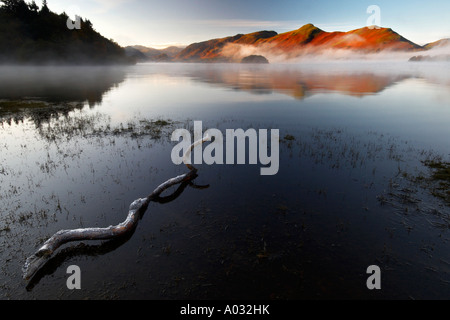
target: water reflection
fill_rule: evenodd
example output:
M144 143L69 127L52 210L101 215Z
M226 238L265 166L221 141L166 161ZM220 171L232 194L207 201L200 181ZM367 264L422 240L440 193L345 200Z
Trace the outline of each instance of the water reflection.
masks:
M214 69L193 71L192 76L197 80L238 90L246 91L257 94L270 94L276 92L288 95L298 99L303 99L318 93L331 93L335 92L358 97L379 93L393 84L412 77L408 75L394 75L378 74L367 72L358 73L346 72L330 74L325 71L321 72L310 72L302 70L290 70L258 68L243 69L237 68L231 68L222 70Z
M450 64L428 64L416 65L404 63L389 64L385 63L366 63L362 64L334 63L329 64L291 65L239 65L235 64L214 66L185 64L181 66L177 65L177 73L173 70L175 66L170 64L158 65L141 65L140 67L155 74L162 74L176 77L185 76L197 81L213 85L256 94L263 94L282 93L300 100L318 93L337 93L357 97L378 94L390 87L409 79L422 79L430 83L446 86L450 86L450 75L442 70L450 70Z
M97 69L98 82L86 74L83 81L64 82L67 77L62 71L53 81L51 71L36 72L10 69L24 76L11 76L18 88L8 83L8 76L1 76L0 99L53 101L48 109L75 101L90 101L95 108L83 107L35 127L26 122L0 126L0 200L3 210L0 214L0 231L2 270L0 296L25 298L84 298L84 293L100 299L108 289L117 298L219 298L372 297L361 277L368 265L376 263L386 272L383 297L448 297L449 267L448 240L449 208L436 199L416 182L430 174L420 161L449 153L449 82L448 66L414 64L393 65L278 65L260 66L187 64L145 64L122 69ZM201 192L187 187L176 201L169 196L160 200L130 237L93 246L80 245L61 250L25 291L19 270L28 255L58 230L114 224L122 220L130 202L161 182L180 173L170 160L172 145L167 138L175 128L188 127L194 119L204 121L205 128L281 128L280 174L269 179L261 178L255 166L202 166L200 178L215 185ZM80 293L71 293L64 289L67 278L64 268L69 263L82 264L85 289ZM424 267L435 271L424 274ZM77 85L73 97L70 89Z

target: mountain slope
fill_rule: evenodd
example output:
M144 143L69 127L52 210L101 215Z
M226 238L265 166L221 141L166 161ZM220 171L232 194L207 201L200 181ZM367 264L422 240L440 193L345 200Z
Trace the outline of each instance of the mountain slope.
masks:
M236 59L236 50L245 45L246 51L252 50L252 54L261 54L266 53L282 55L291 58L299 56L306 53L316 53L324 50L335 49L353 50L359 52L370 53L379 52L384 50L399 51L409 51L424 50L422 47L406 39L391 29L388 28L368 27L358 29L347 32L327 32L320 29L311 24L307 24L296 30L280 34L272 31L263 31L250 34L211 40L193 44L189 46L175 57L177 61L232 61Z
M273 31L262 31L244 35L245 34L240 34L230 37L215 39L189 45L175 57L175 60L180 61L186 61L211 60L215 61L220 60L227 60L229 59L221 54L222 49L228 44L256 45L265 39L268 39L277 35L277 33Z

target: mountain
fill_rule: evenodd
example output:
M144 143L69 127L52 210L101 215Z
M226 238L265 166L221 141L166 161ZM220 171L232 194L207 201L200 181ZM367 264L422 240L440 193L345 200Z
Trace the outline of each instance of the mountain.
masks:
M23 0L1 0L0 13L0 63L19 64L69 64L73 65L88 64L131 64L135 62L126 56L125 50L112 40L108 40L95 30L91 22L86 19L79 18L79 25L75 28L69 28L69 17L64 13L58 15L49 10L45 2L40 9L33 0L30 5Z
M274 44L274 47L287 51L294 51L300 47L306 47L310 49L315 48L322 50L325 49L345 49L360 50L368 52L377 52L383 50L409 50L422 49L419 45L415 44L399 35L391 29L374 27L366 27L346 32L326 32L318 28L311 24L308 24L297 30L281 34L265 41L270 44Z
M429 43L424 46L426 49L430 49L442 47L450 46L450 38L446 39L442 39L431 43Z
M428 51L426 54L413 56L408 60L411 62L450 62L450 56L449 52L450 46L450 39L442 39L437 41L424 45L424 49Z
M246 45L251 45L256 46L263 41L274 37L278 34L273 31L261 31L244 35L245 34L240 34L230 37L215 39L203 42L191 44L177 55L175 58L176 61L200 61L204 60L215 61L226 61L230 58L222 53L223 49L229 44Z
M171 61L177 54L181 52L184 48L174 46L170 46L166 48L162 49L157 49L143 46L139 45L129 46L125 48L127 55L136 59L138 62L157 61L161 62L166 61Z
M237 61L250 54L273 55L282 55L286 58L294 58L306 54L312 54L336 49L357 51L364 53L373 53L385 50L396 51L413 51L424 50L422 47L408 40L389 28L366 27L346 32L326 32L311 24L307 24L296 30L280 34L273 31L263 31L245 35L239 34L235 36L210 40L189 45L175 57L175 61Z
M215 39L198 43L191 44L175 56L174 60L179 61L203 61L207 60L214 61L229 60L229 58L222 54L222 50L227 44L248 45L258 45L261 41L272 38L278 34L273 31L262 31L244 35L245 34L240 34L230 37Z

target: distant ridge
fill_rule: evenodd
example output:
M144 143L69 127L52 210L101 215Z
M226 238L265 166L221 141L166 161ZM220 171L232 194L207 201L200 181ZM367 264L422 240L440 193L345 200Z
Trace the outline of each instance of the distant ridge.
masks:
M166 48L162 49L157 49L138 45L130 46L124 48L128 56L135 59L139 62L158 61L171 61L177 54L181 52L184 48L175 46L170 46Z
M432 49L434 48L446 46L450 46L450 38L446 38L448 39L443 39L430 43L426 44L424 47L427 49Z

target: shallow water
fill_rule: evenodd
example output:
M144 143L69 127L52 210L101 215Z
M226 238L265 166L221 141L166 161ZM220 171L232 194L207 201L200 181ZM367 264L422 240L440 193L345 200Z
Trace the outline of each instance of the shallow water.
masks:
M81 299L126 299L243 298L247 299L308 298L450 298L449 206L414 177L431 175L422 161L439 157L447 162L450 156L450 91L449 64L384 62L322 63L304 65L152 64L112 68L48 68L2 67L0 73L0 188L0 296L4 299ZM260 165L199 165L198 185L210 185L205 189L187 188L174 200L166 204L152 203L132 236L109 242L87 241L65 245L31 282L22 281L21 269L27 257L57 230L115 225L125 220L129 204L138 198L146 196L161 183L188 170L172 163L170 134L177 128L192 129L194 120L202 120L204 129L280 129L280 171L274 176L260 176ZM382 272L382 291L369 291L366 286L366 268L371 265L379 265ZM77 265L82 269L81 290L67 290L67 269L70 265ZM14 103L48 103L48 108L13 108Z

